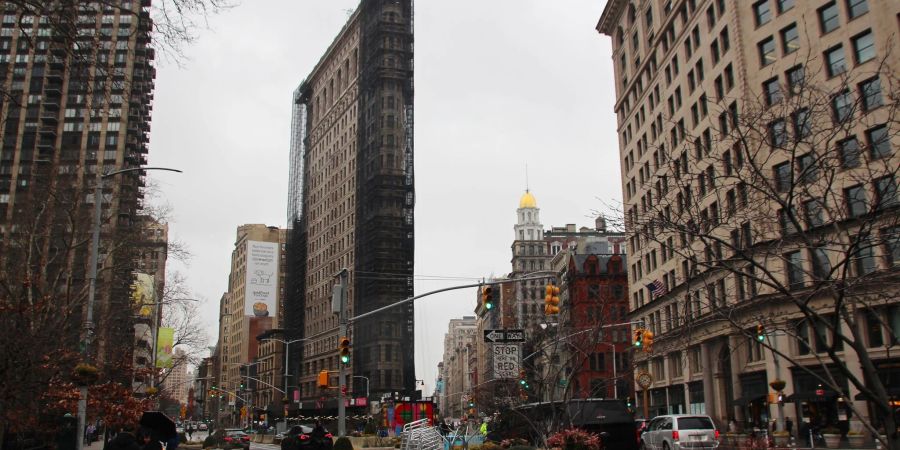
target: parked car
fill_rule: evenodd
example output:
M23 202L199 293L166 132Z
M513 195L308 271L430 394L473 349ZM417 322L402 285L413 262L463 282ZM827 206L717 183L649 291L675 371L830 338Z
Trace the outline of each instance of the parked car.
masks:
M659 416L651 420L649 425L641 437L641 449L646 450L688 450L711 449L717 448L719 444L719 431L709 416L703 415L675 414Z
M199 422L198 429L200 431L206 431L208 430L208 426L206 423L202 422L200 424Z

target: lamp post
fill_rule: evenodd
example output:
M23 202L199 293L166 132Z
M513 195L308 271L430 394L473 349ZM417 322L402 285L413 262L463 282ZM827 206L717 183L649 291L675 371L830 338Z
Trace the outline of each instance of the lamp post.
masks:
M266 338L261 341L273 341L282 343L284 346L284 353L285 357L284 366L284 376L283 374L284 382L284 387L283 394L286 402L290 401L287 399L288 391L288 380L289 374L288 370L289 354L289 348L290 344L303 341L308 341L309 339L305 338L301 338L288 341L283 340L275 338ZM286 410L285 412L285 424L287 424Z
M92 339L94 330L93 315L93 310L95 294L101 221L102 197L102 191L104 180L115 175L134 171L161 170L182 173L176 169L157 167L136 167L112 171L104 174L98 171L97 179L95 183L93 224L88 272L89 284L85 318L82 325L83 331L82 354L85 359L89 359L90 353L89 349ZM86 417L88 386L80 386L79 391L79 396L77 416L78 420L77 439L77 450L84 450L84 432Z

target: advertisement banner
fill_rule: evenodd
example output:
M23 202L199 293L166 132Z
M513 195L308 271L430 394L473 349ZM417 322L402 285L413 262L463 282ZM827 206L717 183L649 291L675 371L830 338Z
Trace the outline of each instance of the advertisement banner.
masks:
M156 301L155 284L155 280L153 275L142 273L134 273L135 280L132 286L132 298L134 309L143 317L149 317L152 312L152 306Z
M156 368L171 368L173 365L173 358L172 358L174 339L174 328L164 327L160 327L158 330Z
M246 281L244 309L245 316L266 317L277 317L277 297L279 273L278 269L279 255L279 244L271 242L247 241Z

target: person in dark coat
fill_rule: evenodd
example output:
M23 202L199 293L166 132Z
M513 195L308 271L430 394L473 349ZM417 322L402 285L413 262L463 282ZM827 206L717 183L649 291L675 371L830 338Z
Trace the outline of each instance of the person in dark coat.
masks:
M137 438L133 432L133 428L125 428L120 431L104 446L104 450L142 450L142 443L139 443Z

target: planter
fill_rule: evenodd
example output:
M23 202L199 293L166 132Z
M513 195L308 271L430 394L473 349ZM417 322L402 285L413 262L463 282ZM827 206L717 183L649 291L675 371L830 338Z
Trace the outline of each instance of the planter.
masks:
M777 447L784 448L788 447L790 443L790 434L774 434L773 437L775 446Z
M841 434L822 434L825 441L827 448L839 448L841 439Z
M864 445L867 437L863 434L848 434L847 437L849 444L850 448L862 448Z

